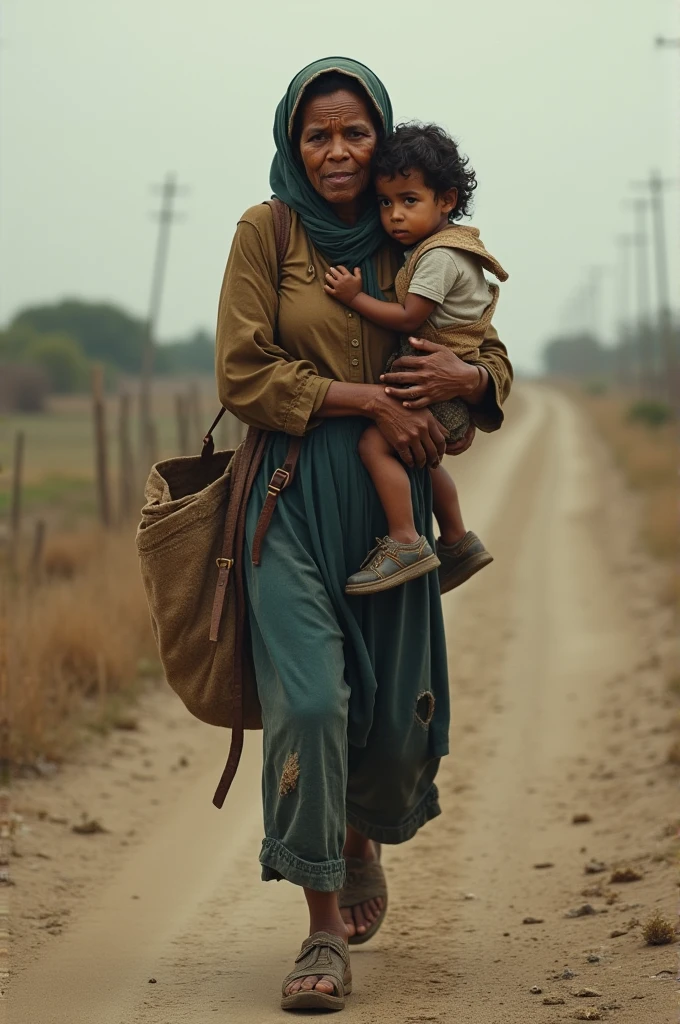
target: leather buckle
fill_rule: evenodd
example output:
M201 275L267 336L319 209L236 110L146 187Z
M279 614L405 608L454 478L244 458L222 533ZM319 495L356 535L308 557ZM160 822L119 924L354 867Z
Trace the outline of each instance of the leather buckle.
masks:
M220 569L225 568L230 569L233 567L234 559L221 557L216 559L216 564Z
M290 473L284 469L280 468L273 473L268 488L268 492L273 495L278 495L288 484L290 480Z

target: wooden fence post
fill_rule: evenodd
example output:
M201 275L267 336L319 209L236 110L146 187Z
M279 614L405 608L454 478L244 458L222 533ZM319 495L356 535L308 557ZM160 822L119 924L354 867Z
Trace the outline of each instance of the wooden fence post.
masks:
M45 540L46 524L43 519L38 519L35 524L35 530L30 562L30 579L33 584L40 582L42 571L42 564Z
M91 383L92 393L93 425L95 452L95 466L99 513L102 525L106 528L111 527L111 517L110 494L108 474L108 461L105 408L103 370L102 365L95 365L92 370Z
M135 473L131 431L131 398L129 393L121 393L119 401L118 436L119 468L119 506L120 518L122 522L127 521L131 516L133 509Z
M23 430L18 430L14 436L14 458L12 466L12 486L11 503L9 515L10 542L11 548L9 554L11 565L15 567L18 559L18 548L20 537L22 533L22 491L24 484L24 457L26 449L26 435Z
M181 456L189 455L189 428L187 402L186 396L178 392L175 396L175 410L178 452Z
M200 389L198 383L194 381L190 384L188 395L188 401L190 428L192 436L191 447L197 451L200 449L200 444L208 425L203 422L202 407Z

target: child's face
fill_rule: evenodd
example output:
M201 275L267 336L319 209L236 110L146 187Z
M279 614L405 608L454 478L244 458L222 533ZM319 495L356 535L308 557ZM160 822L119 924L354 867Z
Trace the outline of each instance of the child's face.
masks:
M457 189L453 188L437 196L433 190L425 185L421 171L410 170L405 174L398 174L392 179L377 176L375 183L382 225L385 231L403 245L410 247L447 226L449 213L454 209L457 199Z

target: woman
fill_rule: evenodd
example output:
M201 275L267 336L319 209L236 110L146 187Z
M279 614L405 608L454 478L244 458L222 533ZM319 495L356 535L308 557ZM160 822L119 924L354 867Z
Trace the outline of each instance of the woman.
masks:
M509 391L512 369L494 331L485 339L479 366L465 364L447 350L428 344L428 355L396 364L388 383L409 385L398 398L388 395L378 379L398 339L335 302L324 291L325 274L332 263L361 267L367 291L394 301L393 281L402 256L383 235L371 186L371 162L379 138L392 131L391 102L381 82L360 62L332 57L308 66L294 78L276 112L271 188L291 209L290 242L279 268L272 210L265 204L247 210L238 225L224 279L218 319L217 374L221 402L247 424L273 431L248 507L246 571L251 636L264 729L263 793L265 834L260 858L263 880L286 879L302 887L309 909L311 931L283 988L283 1009L341 1008L352 985L347 944L369 939L381 924L388 903L378 844L404 842L440 811L435 780L440 758L448 752L449 705L445 642L437 574L432 573L395 590L364 598L344 596L345 580L364 556L367 539L387 532L382 508L356 450L367 420L373 421L410 469L417 528L433 542L428 464L437 464L446 450L444 435L428 409L404 409L404 399L439 401L461 396L470 404L473 422L489 431L501 425L500 403ZM284 462L290 435L305 435L294 481L283 493L264 541L260 566L251 565L252 539L271 475ZM474 430L451 453L470 446Z

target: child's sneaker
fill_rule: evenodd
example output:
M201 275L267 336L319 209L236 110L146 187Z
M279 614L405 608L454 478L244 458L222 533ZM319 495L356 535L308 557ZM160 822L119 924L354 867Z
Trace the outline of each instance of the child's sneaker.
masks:
M483 544L473 532L468 531L462 539L452 545L445 545L439 538L436 547L440 562L439 574L440 592L443 594L459 586L480 570L493 561L493 557L485 548Z
M434 554L426 538L421 535L416 542L409 544L399 543L386 535L383 539L377 538L378 544L369 554L362 565L360 571L354 574L348 579L345 592L353 595L377 593L400 585L436 569L440 564L438 557Z

